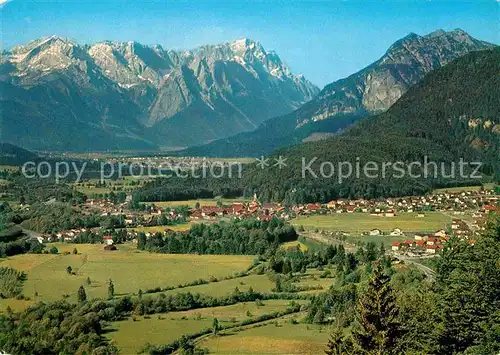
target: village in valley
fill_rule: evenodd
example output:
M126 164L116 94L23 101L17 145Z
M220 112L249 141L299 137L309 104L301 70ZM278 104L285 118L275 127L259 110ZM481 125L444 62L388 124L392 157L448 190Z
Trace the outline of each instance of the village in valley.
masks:
M361 199L350 200L346 199L333 200L325 204L313 203L290 206L284 206L278 203L260 202L256 196L251 199L225 200L173 201L169 202L141 203L141 210L130 209L131 195L127 195L124 202L114 203L108 198L88 198L81 207L82 214L96 214L117 219L121 228L112 228L111 231L103 227L71 229L36 236L40 243L61 242L72 243L83 233L91 232L102 235L102 241L108 249L112 250L114 236L118 233L128 241L136 243L138 232L144 232L147 238L158 233L188 230L193 223L216 223L223 220L254 218L260 221L268 221L274 218L290 221L299 231L306 235L316 232L335 240L352 241L354 245L363 242L363 238L383 242L393 255L404 255L408 257L432 256L439 253L452 235L474 244L475 236L484 229L485 216L491 211L497 210L498 196L493 190L480 188L454 191L443 190L424 196L417 196L369 200ZM371 229L351 231L342 229L344 223L370 220ZM433 224L426 225L430 215L442 217L443 223L439 228L430 229ZM413 219L414 230L406 228L408 218ZM334 223L338 219L346 221L341 223ZM391 226L390 230L378 226Z
M36 1L0 0L4 26L0 69L0 355L400 355L500 355L500 40L498 29L498 1L169 1Z
M322 353L336 321L336 309L330 304L331 300L345 307L355 307L353 292L366 285L378 263L394 274L395 283L411 280L413 287L423 287L437 280L439 267L451 245L479 247L488 221L499 209L499 187L494 184L437 189L427 195L368 199L337 199L326 202L291 204L265 201L259 195L234 197L225 196L181 200L167 199L165 194L140 194L151 179L129 176L101 181L89 176L83 182L54 185L40 183L40 189L32 195L30 189L15 183L15 169L5 173L5 183L0 196L5 202L0 205L10 226L1 232L5 241L0 248L5 272L20 272L17 291L0 300L0 314L28 310L41 302L65 302L84 305L83 298L100 306L127 307L120 313L100 314L107 319L105 339L116 344L122 353L154 353L163 347L179 349L182 340L212 353L232 354L247 350L247 343L257 333L264 353L274 348L277 340L283 344L282 353L294 354L298 343L301 355Z

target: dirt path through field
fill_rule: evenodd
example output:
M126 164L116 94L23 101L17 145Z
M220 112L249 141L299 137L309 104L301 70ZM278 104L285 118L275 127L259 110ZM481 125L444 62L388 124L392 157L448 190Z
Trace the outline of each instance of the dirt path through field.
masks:
M281 320L288 319L298 315L305 315L305 312L302 312L297 312L291 313L283 316L254 323L246 325L240 325L242 326L237 325L233 327L227 328L218 332L221 334L225 334L228 332L238 332L258 326L261 326L272 323L276 321ZM213 334L206 334L193 339L194 344L197 344L202 341L208 338L213 336ZM180 354L178 350L173 354Z

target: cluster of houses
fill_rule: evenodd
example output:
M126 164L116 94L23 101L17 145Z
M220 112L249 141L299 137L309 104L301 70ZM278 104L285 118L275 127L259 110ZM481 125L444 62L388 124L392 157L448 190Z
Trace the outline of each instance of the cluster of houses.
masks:
M97 227L91 230L84 228L77 229L73 229L66 231L62 231L55 234L43 234L36 237L37 241L41 243L47 243L62 242L71 243L82 233L89 231L91 231L95 233L99 233L103 228ZM102 238L103 242L106 246L113 245L114 243L114 237L110 235L104 235ZM127 231L127 240L135 240L138 233L134 231Z
M250 203L246 204L242 202L235 202L228 206L202 206L199 208L194 208L190 210L190 218L194 220L207 219L217 219L218 217L229 216L239 218L254 217L259 220L269 220L275 217L284 219L288 219L291 217L288 211L283 207L276 203L266 203L260 204L255 197Z
M416 256L424 253L433 255L439 253L444 248L444 244L449 240L450 235L444 230L439 230L430 235L424 234L414 234L414 240L405 240L401 242L393 242L391 248L392 252L405 253L410 256ZM461 239L469 242L469 244L474 245L475 241L474 236L479 231L472 231L465 220L453 218L451 225L451 234ZM398 235L392 233L390 235Z
M95 198L87 199L85 204L83 206L82 211L85 213L93 213L97 210L101 216L118 216L123 214L126 208L126 204L130 201L131 197L127 196L126 202L118 204L113 203L107 199L103 198Z
M43 234L36 237L37 240L41 243L65 242L71 242L80 234L88 231L88 229L84 228L76 228L78 229L73 229L65 231L61 231L57 233L53 234Z
M214 219L224 216L230 216L243 218L252 216L261 219L276 217L287 219L292 218L297 215L340 213L368 213L372 215L384 217L393 217L401 213L417 213L417 217L425 218L425 211L440 211L458 215L463 214L467 211L474 211L474 218L481 219L485 212L485 206L496 206L498 202L498 197L493 190L479 190L457 193L445 192L421 196L381 199L340 199L331 201L326 204L315 203L301 204L286 207L276 203L260 203L255 195L249 203L237 202L227 206L203 206L191 209L188 215L193 219ZM126 211L126 206L131 197L129 195L124 203L116 205L104 199L89 199L84 207L87 212L98 210L101 216L116 216L125 215L126 225L133 225L139 215L145 224L166 211L153 205L145 211ZM171 214L176 212L169 209L169 218L178 218Z
M341 199L332 201L323 206L317 204L313 210L319 211L321 210L328 213L369 213L375 215L387 217L392 217L397 213L408 213L426 211L438 211L456 213L460 213L472 210L479 210L488 205L495 206L499 200L499 196L495 194L494 190L479 190L455 193L447 192L419 196L395 198L366 200L364 199L348 200ZM310 212L309 205L299 206L299 210L306 213Z
M391 218L398 214L415 212L417 218L424 218L427 211L440 211L457 217L452 220L451 233L465 240L473 241L475 234L481 231L484 227L484 216L490 212L498 209L499 196L492 190L480 190L456 193L445 192L422 196L367 200L363 199L350 200L346 199L340 199L324 204L316 203L302 204L286 207L277 203L260 203L256 196L249 202L235 202L230 205L202 206L188 210L184 209L184 216L174 209L168 208L163 208L153 205L142 211L131 210L127 208L130 197L124 203L114 204L105 199L88 199L82 210L84 214L96 213L102 216L117 216L123 219L125 227L134 227L164 225L168 231L167 219L171 222L177 220L217 220L222 217L239 218L251 217L260 220L269 220L275 217L285 219L290 219L299 215L345 213L365 213L376 216ZM439 231L431 235L414 234L414 240L407 240L393 243L392 250L396 252L409 252L434 254L442 250L442 244L449 236L443 231ZM60 241L72 242L78 234L88 231L84 228L58 232L54 235L44 235L37 238L41 243ZM409 237L415 233L406 233L397 227L388 236ZM373 236L383 235L382 230L374 229L365 234ZM111 245L113 241L111 237L108 239L104 238L105 245ZM126 238L132 241L135 237L131 230Z
M444 230L440 230L432 235L425 235L417 234L414 236L414 240L406 240L402 242L393 242L390 249L394 252L406 253L411 256L415 256L423 254L431 254L431 255L439 253L444 247L444 243L445 243L449 240L449 236L447 234Z

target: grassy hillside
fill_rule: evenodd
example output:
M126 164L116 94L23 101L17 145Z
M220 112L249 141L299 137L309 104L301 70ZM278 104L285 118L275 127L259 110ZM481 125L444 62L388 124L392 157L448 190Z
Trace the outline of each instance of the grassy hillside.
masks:
M59 299L64 295L69 295L71 301L76 301L76 293L80 285L85 285L88 277L93 284L87 287L87 294L91 297L107 297L107 283L110 278L114 281L116 294L121 295L137 293L140 289L145 290L149 288L160 286L174 286L200 279L209 279L210 276L219 277L229 276L236 272L245 270L253 262L253 257L249 256L211 255L159 254L136 251L135 245L119 245L118 250L111 252L103 250L103 246L99 244L82 244L76 245L56 243L49 244L49 248L56 246L61 254L26 254L14 256L0 262L0 266L8 266L27 273L28 280L24 286L24 295L34 300L52 301ZM71 275L66 272L67 266L71 266L75 274ZM71 251L76 247L78 254L62 254Z

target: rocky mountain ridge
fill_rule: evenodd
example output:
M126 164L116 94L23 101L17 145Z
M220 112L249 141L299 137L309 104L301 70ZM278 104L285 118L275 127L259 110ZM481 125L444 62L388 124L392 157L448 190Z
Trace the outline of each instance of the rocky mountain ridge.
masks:
M135 42L102 42L91 45L80 45L68 39L54 36L39 39L3 52L0 64L1 99L8 108L3 118L5 128L2 139L22 138L18 129L23 125L18 113L35 111L39 119L25 117L26 129L32 124L46 126L51 121L63 128L69 124L61 117L71 111L68 121L76 119L89 134L99 126L100 133L113 134L108 123L115 122L120 125L113 140L117 139L122 142L111 149L128 148L124 140L127 136L136 141L141 141L149 148L156 145L175 146L197 144L256 128L261 123L268 118L292 111L315 96L319 90L303 77L294 75L275 53L266 51L258 42L247 39L216 45L205 46L189 51L164 50L160 45L148 46ZM51 93L58 100L39 101L38 91ZM25 136L26 147L33 149L51 148L38 142L29 143ZM56 146L67 150L68 142ZM101 103L88 108L89 101ZM179 134L179 129L187 130L190 134ZM24 108L13 108L18 101ZM75 101L87 103L74 107ZM62 103L66 110L55 109ZM29 102L22 100L23 95L29 97ZM112 113L111 105L120 112Z
M341 132L360 118L384 112L390 107L411 87L420 81L425 75L470 52L494 48L496 45L475 39L461 29L446 32L438 30L424 36L412 33L395 42L382 57L370 65L346 78L338 80L324 87L316 97L292 113L265 121L259 128L252 132L245 132L233 137L212 142L204 146L191 148L182 153L188 155L222 156L227 152L241 156L257 156L270 153L278 148L291 145Z

